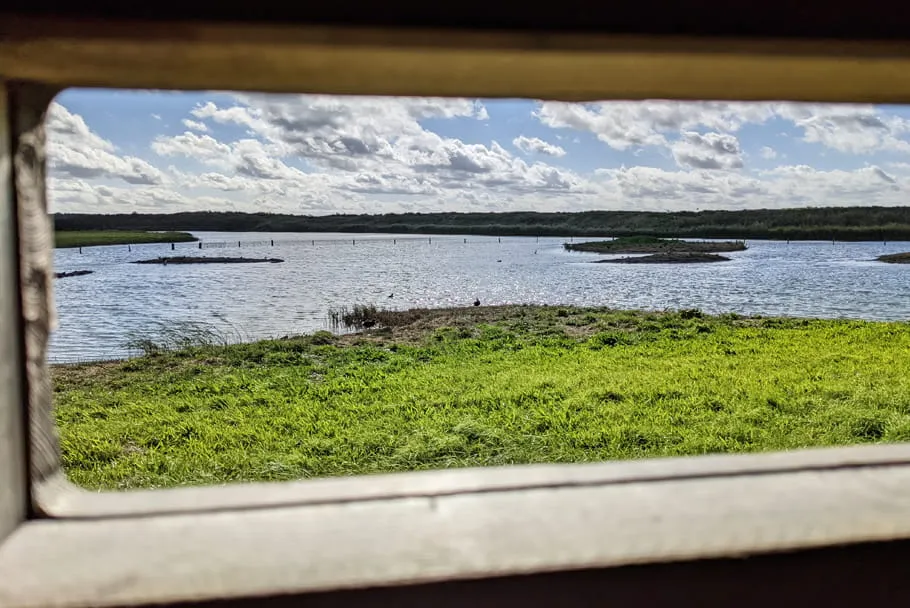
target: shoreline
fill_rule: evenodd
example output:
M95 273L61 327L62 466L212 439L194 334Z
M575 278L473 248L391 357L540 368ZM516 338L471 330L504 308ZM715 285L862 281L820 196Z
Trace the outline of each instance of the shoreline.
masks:
M176 243L197 242L199 239L188 232L182 231L168 231L162 232L138 230L54 230L54 249L69 249L86 247L120 245L134 245L154 243Z
M696 310L641 312L597 308L505 306L389 312L388 327L339 336L328 332L232 345L204 345L116 362L51 367L65 475L75 484L92 489L154 488L524 463L579 462L733 452L750 452L905 440L910 434L910 380L901 364L910 348L910 323L706 315Z

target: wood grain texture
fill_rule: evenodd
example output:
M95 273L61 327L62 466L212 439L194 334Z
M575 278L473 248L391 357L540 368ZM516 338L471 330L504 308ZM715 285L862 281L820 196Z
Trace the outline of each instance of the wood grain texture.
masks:
M134 22L68 22L12 18L0 19L0 76L62 86L185 89L207 89L352 94L544 98L568 100L666 98L763 100L776 99L897 103L910 101L910 42L885 43L770 41L495 32L470 32L236 25L195 23L141 24Z
M18 296L18 275L16 265L16 226L11 164L11 138L5 84L0 80L0 390L0 475L0 542L25 519L28 505L28 488L25 425L23 413L24 403L21 381L20 322Z
M846 544L910 538L910 467L903 465L821 471L797 471L763 475L746 475L463 494L180 515L76 521L60 520L32 521L19 528L0 549L0 606L115 606L310 593L329 590L396 586L652 563L736 557Z
M13 138L13 161L18 222L21 313L24 324L26 379L30 433L30 476L33 483L38 483L59 469L59 451L56 427L53 416L53 390L47 367L48 335L57 322L53 301L53 228L47 209L45 172L46 168L44 120L46 109L56 90L38 86L17 85L11 87Z

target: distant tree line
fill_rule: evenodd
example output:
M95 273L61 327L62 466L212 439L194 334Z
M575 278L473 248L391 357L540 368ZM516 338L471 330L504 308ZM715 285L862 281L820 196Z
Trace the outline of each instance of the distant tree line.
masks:
M316 216L229 212L187 212L168 214L55 214L54 219L57 230L128 230L258 232L312 232L466 234L510 236L615 236L646 235L660 237L682 237L750 239L871 241L880 240L910 240L910 207L828 207L763 210L680 212L593 211L567 213L510 212L498 213L413 213L370 215L338 215Z

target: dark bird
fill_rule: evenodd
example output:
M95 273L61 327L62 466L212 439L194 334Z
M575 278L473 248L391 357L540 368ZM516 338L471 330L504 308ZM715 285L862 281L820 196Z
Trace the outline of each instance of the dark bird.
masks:
M388 296L388 298L393 298L394 294L392 293L391 292Z
M372 319L365 319L362 324L364 328L371 328L376 325L376 321Z
M498 259L497 262L500 263L503 261L500 259Z
M479 299L475 299L474 303L472 304L476 307L480 306L481 304Z

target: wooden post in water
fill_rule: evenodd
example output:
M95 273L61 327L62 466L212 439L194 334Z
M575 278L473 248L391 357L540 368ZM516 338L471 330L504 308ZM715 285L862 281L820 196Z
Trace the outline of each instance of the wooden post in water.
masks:
M498 237L498 242L501 243L501 237Z
M428 237L428 244L432 244L432 241L431 237Z
M313 240L311 240L311 245L315 246L313 245L315 245L315 241Z
M465 245L467 241L465 237L464 240Z
M352 239L352 245L356 245L356 240L354 239Z
M396 244L397 244L397 239L393 239L393 245Z
M272 238L271 242L271 246L274 247L274 241Z
M203 248L201 240L198 244L198 248L201 249Z
M131 252L131 247L128 243L128 252Z
M175 244L173 243L171 243L171 250L175 250Z
M79 250L80 255L82 252L82 248L80 245Z
M238 248L242 247L241 246L241 242L239 240L238 242Z

